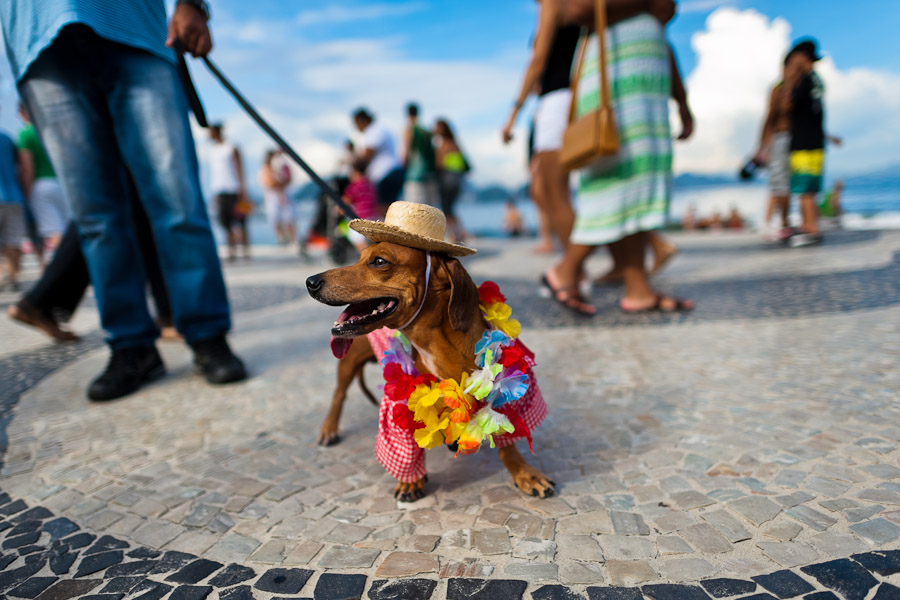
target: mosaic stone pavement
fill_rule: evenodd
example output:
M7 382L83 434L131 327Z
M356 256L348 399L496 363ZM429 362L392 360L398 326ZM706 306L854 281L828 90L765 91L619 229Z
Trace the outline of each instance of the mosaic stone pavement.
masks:
M530 256L528 243L486 242L467 266L476 280L496 279L526 327L522 337L538 353L538 375L550 405L550 417L536 433L534 462L560 484L560 495L543 501L519 494L493 452L457 459L441 449L429 452L429 496L413 504L398 504L390 495L392 484L372 455L378 411L353 389L342 422L342 444L320 449L314 441L333 386L334 361L327 349L328 327L336 311L305 298L301 282L322 266L301 264L276 252L226 270L236 313L233 343L254 374L243 384L211 389L191 372L189 353L179 344L160 344L170 375L126 400L97 406L84 400L84 387L107 357L95 330L78 346L54 347L7 322L0 323L0 336L13 342L0 351L0 424L6 436L0 485L0 592L11 597L260 598L651 598L900 598L900 430L897 401L900 388L900 232L839 232L818 249L769 248L747 235L677 236L683 253L658 281L661 288L696 298L700 307L690 315L622 315L614 288L594 290L601 315L587 321L562 313L552 301L538 297L534 280L550 259ZM81 332L97 328L92 316L79 314ZM609 262L599 255L590 266L599 274ZM371 387L380 379L374 365L366 372Z

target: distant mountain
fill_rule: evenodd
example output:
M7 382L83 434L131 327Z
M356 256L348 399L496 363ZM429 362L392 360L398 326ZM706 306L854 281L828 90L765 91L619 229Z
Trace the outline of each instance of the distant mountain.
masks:
M310 181L303 185L293 193L296 200L304 200L317 198L319 194L319 187L314 182Z
M674 186L678 188L697 187L727 185L738 182L738 178L737 173L731 174L705 174L683 173L674 177Z
M900 164L890 166L867 173L843 178L846 185L856 188L867 187L875 187L882 188L889 187L896 188L900 195Z

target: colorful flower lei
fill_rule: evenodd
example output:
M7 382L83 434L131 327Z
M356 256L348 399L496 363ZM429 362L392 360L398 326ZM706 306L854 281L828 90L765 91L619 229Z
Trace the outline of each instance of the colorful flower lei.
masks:
M458 381L454 379L439 380L433 375L418 375L412 355L412 346L404 334L396 330L384 357L385 396L393 402L392 411L395 424L412 432L420 448L433 448L443 444L457 444L459 453L472 454L477 453L485 439L495 448L493 435L518 432L531 442L530 432L524 421L512 407L512 403L524 396L529 388L534 355L517 339L521 331L521 324L511 317L511 309L496 283L488 281L479 287L479 306L490 326L475 347L476 372L462 373Z

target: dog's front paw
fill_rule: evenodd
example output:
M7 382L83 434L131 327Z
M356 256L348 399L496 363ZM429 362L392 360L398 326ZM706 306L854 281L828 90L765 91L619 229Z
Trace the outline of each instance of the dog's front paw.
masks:
M322 425L318 439L318 445L323 446L331 446L340 442L340 437L338 433L337 427L326 422Z
M524 492L536 497L547 498L555 494L555 483L540 471L529 464L513 444L500 449L499 455L502 461L510 472L517 487Z
M518 488L524 492L540 498L549 498L555 494L555 483L542 473L530 465L526 464L518 473L514 474L514 481Z
M399 482L395 488L393 496L402 502L413 502L424 497L426 493L424 488L427 481L427 474L415 482L409 483Z

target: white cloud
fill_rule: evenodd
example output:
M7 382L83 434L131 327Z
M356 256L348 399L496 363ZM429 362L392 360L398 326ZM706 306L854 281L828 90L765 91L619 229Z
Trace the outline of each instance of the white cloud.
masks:
M314 43L295 38L274 36L264 43L248 42L247 28L258 29L247 23L218 28L215 32L219 43L215 60L232 81L247 93L253 103L317 170L328 176L334 169L342 141L352 134L350 112L359 105L366 105L398 138L404 126L404 106L409 100L421 103L423 123L430 124L441 115L455 126L458 136L474 167L472 178L479 183L499 182L518 186L527 176L524 157L524 130L518 144L508 147L501 145L499 131L527 57L525 48L470 60L428 60L409 55L405 50L406 38L338 39ZM199 64L192 70L212 118L225 120L231 139L240 141L254 170L264 149L272 145L261 131L239 112Z
M299 14L296 20L299 25L309 25L334 24L365 20L369 21L383 18L403 16L417 12L425 8L425 2L408 2L406 3L374 3L354 5L345 5L331 4L322 8L305 11Z
M706 29L693 35L692 46L697 55L697 65L686 81L695 121L695 135L688 142L675 146L675 172L696 172L719 173L736 171L756 148L770 89L779 80L782 60L790 45L791 27L783 18L771 19L755 11L721 7L707 18ZM900 138L893 134L900 129L900 107L895 100L900 94L900 74L863 68L839 69L832 58L827 57L816 66L826 85L826 124L828 131L844 137L846 147L829 151L828 172L843 174L871 170L900 161Z

